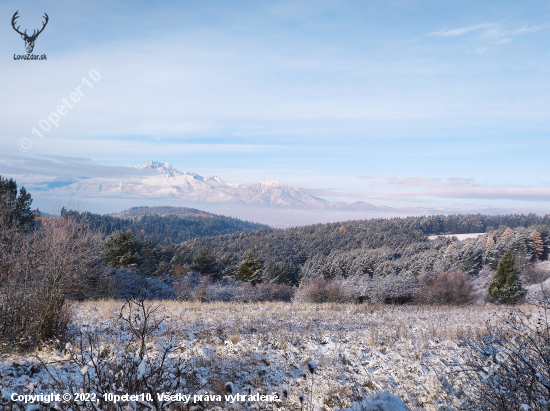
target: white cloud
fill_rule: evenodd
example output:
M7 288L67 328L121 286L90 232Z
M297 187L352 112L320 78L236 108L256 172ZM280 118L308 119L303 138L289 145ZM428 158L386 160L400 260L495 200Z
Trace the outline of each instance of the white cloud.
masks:
M394 186L417 187L431 187L444 185L453 186L460 186L467 187L478 186L474 179L468 178L451 177L446 179L438 178L407 177L383 176L369 174L359 175L359 178L369 181L372 187L385 186L389 185Z
M497 44L504 44L509 43L514 39L511 36L534 32L547 28L550 25L525 26L519 29L513 29L509 27L511 26L500 23L487 23L450 30L442 30L428 34L428 36L453 37L460 36L464 34L479 31L479 38L484 41L491 41Z
M398 198L402 197L415 198L434 197L438 198L504 200L525 201L550 201L550 188L546 188L519 186L499 186L483 185L470 178L434 178L379 176L366 174L358 177L368 181L370 187L376 195L387 198Z
M424 196L433 197L462 199L466 198L473 199L504 200L533 201L550 201L550 189L545 188L523 187L493 187L463 188L458 187L456 188L449 188L418 190L402 190L378 191L377 194L385 196L408 197L415 197Z
M2 174L17 177L17 180L37 182L50 180L54 178L63 177L77 178L81 177L90 178L108 178L114 175L121 178L130 178L135 176L137 169L132 167L103 165L94 164L88 158L80 158L51 155L42 155L40 156L12 156L4 157L0 162L2 169Z
M484 23L486 24L481 24L473 26L465 27L456 29L448 30L442 30L427 34L430 36L440 36L444 37L453 36L459 36L476 30L485 29L489 27L492 27L496 24L492 23Z
M530 26L532 27L525 26L519 29L513 30L512 33L515 34L521 34L531 32L535 32L539 31L548 27L548 25L540 25L536 26Z

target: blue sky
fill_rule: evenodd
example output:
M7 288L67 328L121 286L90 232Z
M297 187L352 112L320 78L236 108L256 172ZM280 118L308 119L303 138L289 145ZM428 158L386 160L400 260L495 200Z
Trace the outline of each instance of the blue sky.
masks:
M12 175L22 182L32 179L28 173L15 172L14 165L32 159L54 159L62 169L64 164L109 165L137 166L152 160L172 163L176 168L206 175L217 174L230 181L253 182L272 177L330 200L365 201L378 205L473 208L501 206L550 213L550 178L547 173L550 144L550 3L542 1L296 1L268 2L246 1L125 1L55 1L4 1L0 6L0 76L0 114L0 175ZM18 9L21 28L39 28L45 11L51 20L36 42L34 54L47 54L47 61L13 61L13 54L25 54L24 43L10 25L12 14ZM84 96L41 138L30 133L60 105L80 84ZM32 150L23 154L17 144L25 137L32 141ZM36 177L53 178L56 171L44 166ZM100 72L100 81L90 80L89 70ZM94 86L82 85L83 76Z

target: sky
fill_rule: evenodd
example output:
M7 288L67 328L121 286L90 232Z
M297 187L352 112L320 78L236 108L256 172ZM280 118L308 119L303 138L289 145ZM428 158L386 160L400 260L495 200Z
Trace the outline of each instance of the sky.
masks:
M89 176L109 170L114 173L155 160L204 175L219 175L228 181L255 182L274 178L331 201L361 201L394 207L501 208L550 213L550 178L547 171L550 145L550 3L546 1L376 1L147 1L10 0L0 3L0 175L13 177L21 184L63 176ZM29 32L42 26L44 12L50 17L47 26L36 40L33 54L48 56L46 61L15 60L16 56L26 54L23 40L10 25L14 11L19 11L18 25ZM54 114L64 98L71 106L63 116ZM41 129L47 120L51 129Z

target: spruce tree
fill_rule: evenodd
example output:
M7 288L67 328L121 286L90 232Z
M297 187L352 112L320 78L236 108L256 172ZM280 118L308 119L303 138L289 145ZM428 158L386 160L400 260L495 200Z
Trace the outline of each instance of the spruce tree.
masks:
M518 271L515 265L514 259L511 253L507 252L502 258L498 266L498 268L488 288L488 294L496 300L504 304L516 304L520 297L525 294L525 293L518 275Z

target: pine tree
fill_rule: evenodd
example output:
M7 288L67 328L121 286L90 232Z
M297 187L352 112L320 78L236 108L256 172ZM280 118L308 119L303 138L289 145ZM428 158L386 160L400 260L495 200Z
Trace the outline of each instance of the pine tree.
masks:
M183 274L185 272L190 271L190 265L193 261L193 257L191 252L185 247L181 246L176 252L172 258L170 262L171 270L179 274Z
M535 262L539 261L539 260L542 256L544 252L544 242L543 242L541 234L536 230L531 234L531 238L533 247L533 258Z
M482 267L482 258L481 254L477 252L473 249L469 247L464 253L461 262L462 270L467 273L471 275L478 275Z
M31 210L32 201L31 196L22 186L18 194L17 185L14 179L5 179L0 176L0 227L5 228L11 226L22 228L29 228L33 226L34 221L41 213L37 210Z
M518 271L515 265L514 259L511 253L507 252L502 258L500 262L497 270L488 288L488 294L496 300L504 304L516 304L520 297L525 294L525 293L518 275Z
M140 252L142 257L140 267L141 272L146 275L150 275L158 270L159 260L155 249L158 245L152 240L147 239L142 241L140 245Z
M202 274L207 275L215 276L219 274L221 269L218 260L216 256L210 248L205 247L200 250L198 257L194 259L193 263L190 267L191 271L196 271Z
M134 235L131 230L126 231L117 231L108 236L105 240L102 249L101 254L104 260L105 265L115 268L121 268L140 263L141 258L140 251L140 245L138 240Z
M500 258L500 254L499 249L496 245L492 245L492 246L486 248L484 259L484 264L486 265L493 270L497 270L499 262Z
M263 269L264 261L261 256L257 256L255 250L251 250L245 254L245 261L240 265L236 279L240 281L250 282L254 281L257 282L261 277Z

